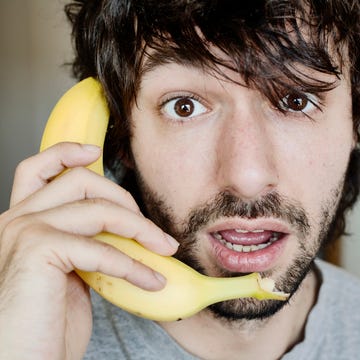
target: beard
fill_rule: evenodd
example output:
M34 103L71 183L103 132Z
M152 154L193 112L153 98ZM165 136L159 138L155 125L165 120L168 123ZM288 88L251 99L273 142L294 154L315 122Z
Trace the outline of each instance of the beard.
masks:
M221 192L204 204L192 209L182 223L176 225L174 210L170 208L162 197L151 189L137 171L136 176L137 184L140 195L139 202L145 215L157 225L176 239L180 241L181 245L174 257L201 273L208 276L231 277L245 275L241 273L231 272L212 264L211 270L202 263L198 242L198 232L205 228L213 222L219 219L234 217L252 219L269 217L279 219L291 225L297 235L297 252L291 264L278 275L275 269L260 273L262 277L276 277L276 288L291 295L286 301L270 300L258 300L251 298L244 298L225 301L210 305L207 309L215 318L232 323L242 320L264 320L269 318L288 304L291 298L299 288L303 280L314 266L314 260L329 236L329 230L334 219L344 184L344 180L333 190L323 205L318 228L320 229L315 233L310 224L308 214L298 201L288 199L275 192L269 193L257 201L246 202L227 192Z

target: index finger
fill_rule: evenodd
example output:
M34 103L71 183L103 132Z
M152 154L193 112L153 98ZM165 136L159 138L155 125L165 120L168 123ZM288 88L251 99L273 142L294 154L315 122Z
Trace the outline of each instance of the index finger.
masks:
M58 175L66 169L79 166L86 166L98 159L101 154L101 148L94 145L84 145L77 143L64 142L55 145L42 152L31 157L21 162L18 166L15 173L13 187L10 200L10 207L15 205L43 187L53 178Z

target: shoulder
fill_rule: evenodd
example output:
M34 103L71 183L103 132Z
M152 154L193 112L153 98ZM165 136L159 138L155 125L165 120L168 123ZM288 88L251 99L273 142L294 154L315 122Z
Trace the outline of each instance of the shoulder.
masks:
M360 312L356 311L356 307L360 302L360 279L341 268L320 260L316 260L316 265L319 270L319 274L321 283L318 302L325 306L334 308L332 309L337 311L333 316L337 314L340 316L354 316L359 318L358 326L360 330Z
M360 312L357 310L360 303L360 278L350 274L343 269L322 261L316 261L322 280L317 307L321 307L320 316L317 320L322 320L322 330L325 336L325 340L333 350L339 351L339 359L351 358L353 355L357 356L360 351ZM346 348L347 358L340 355L344 354Z
M319 270L322 283L322 288L327 291L334 290L333 296L339 295L341 296L345 294L340 294L340 290L350 290L352 291L348 294L350 298L354 298L359 299L360 295L360 278L356 277L356 276L349 273L344 269L321 260L316 260L316 265Z

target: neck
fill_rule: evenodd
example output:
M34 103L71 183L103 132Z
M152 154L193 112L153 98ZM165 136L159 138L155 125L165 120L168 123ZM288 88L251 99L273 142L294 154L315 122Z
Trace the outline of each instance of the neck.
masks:
M203 311L193 317L176 322L163 323L159 324L186 350L199 358L208 360L217 359L237 360L246 359L278 359L295 345L302 340L307 317L316 300L319 281L313 269L304 280L300 288L287 305L276 314L265 320L242 320L230 322L215 318L209 311Z

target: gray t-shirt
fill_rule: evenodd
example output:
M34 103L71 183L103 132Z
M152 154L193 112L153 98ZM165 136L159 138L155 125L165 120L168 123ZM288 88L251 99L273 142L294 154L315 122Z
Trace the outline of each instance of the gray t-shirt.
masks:
M360 279L354 277L340 269L318 259L316 262L322 281L317 303L309 314L305 330L304 340L283 356L282 360L353 360L360 359ZM129 314L105 301L97 295L93 293L93 307L94 325L93 334L85 358L87 360L121 360L125 359L138 360L193 360L197 358L188 353L183 349L156 323Z

